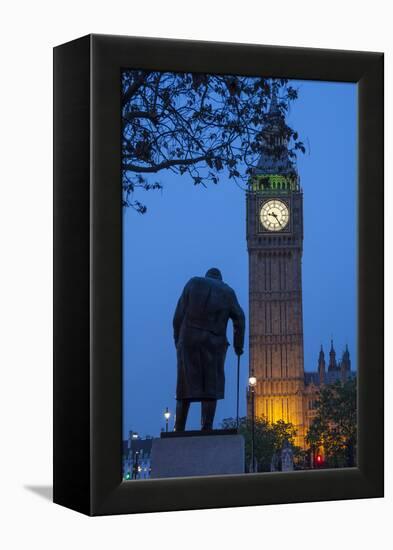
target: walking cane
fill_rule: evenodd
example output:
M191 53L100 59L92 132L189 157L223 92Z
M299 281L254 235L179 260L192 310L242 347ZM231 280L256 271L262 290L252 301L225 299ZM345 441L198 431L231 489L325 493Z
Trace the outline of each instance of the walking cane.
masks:
M240 371L240 355L237 355L237 411L236 422L237 430L239 427L239 391Z

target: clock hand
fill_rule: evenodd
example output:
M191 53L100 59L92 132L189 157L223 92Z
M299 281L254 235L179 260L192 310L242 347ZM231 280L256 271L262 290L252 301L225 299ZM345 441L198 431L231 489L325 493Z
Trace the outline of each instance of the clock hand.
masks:
M272 213L268 215L270 215L274 217L275 217L276 221L278 222L281 227L282 225L276 213L272 212Z

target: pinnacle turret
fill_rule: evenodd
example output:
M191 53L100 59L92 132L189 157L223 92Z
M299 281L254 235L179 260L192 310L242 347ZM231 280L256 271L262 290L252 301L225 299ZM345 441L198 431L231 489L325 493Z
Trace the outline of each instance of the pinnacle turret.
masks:
M341 365L340 363L342 379L343 381L347 380L348 376L348 374L351 370L351 365L350 356L348 348L348 345L346 345L346 348L343 353L342 356Z
M269 115L270 117L275 116L279 116L283 118L279 108L277 92L277 86L274 84L272 84L272 91L270 104L269 109Z
M320 384L323 384L325 379L325 355L323 350L323 346L321 344L321 347L318 360L318 368L319 378Z
M336 354L333 343L333 339L331 339L331 348L329 354L329 362L328 371L332 371L337 370Z

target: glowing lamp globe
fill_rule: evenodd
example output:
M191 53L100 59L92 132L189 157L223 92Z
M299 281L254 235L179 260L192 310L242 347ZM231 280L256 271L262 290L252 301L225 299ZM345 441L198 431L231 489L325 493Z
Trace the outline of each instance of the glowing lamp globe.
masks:
M257 380L255 376L251 376L249 379L249 384L251 387L255 387L257 383Z

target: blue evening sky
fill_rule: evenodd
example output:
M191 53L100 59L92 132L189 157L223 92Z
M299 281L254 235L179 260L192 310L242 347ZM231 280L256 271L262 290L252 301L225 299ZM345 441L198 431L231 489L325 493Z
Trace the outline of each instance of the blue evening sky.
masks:
M142 436L148 435L157 436L165 424L163 413L167 405L172 413L171 429L175 407L176 355L172 332L172 318L179 295L190 276L204 275L209 267L220 267L224 279L235 291L248 319L248 262L245 231L245 193L230 180L205 188L193 185L187 176L176 176L165 170L157 178L164 186L163 191L148 191L137 196L148 206L148 212L141 216L131 209L123 211L124 255L123 288L124 296L123 319L123 412L123 433L125 438L131 428ZM357 136L357 89L355 84L308 81L290 81L299 90L299 98L292 105L287 120L306 144L307 153L298 157L298 169L304 194L303 306L305 371L316 370L319 348L323 344L327 362L331 336L339 359L347 342L351 353L352 368L356 369L357 326L356 228ZM236 415L236 358L231 344L227 354L225 399L218 402L215 424L217 428L223 418ZM240 415L245 415L245 399L248 374L248 331L241 361ZM187 429L199 429L200 403L191 404ZM228 336L232 344L232 325L229 321Z

